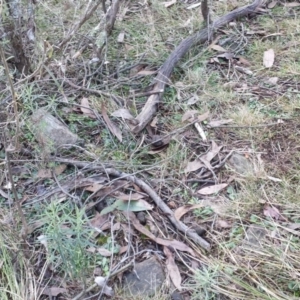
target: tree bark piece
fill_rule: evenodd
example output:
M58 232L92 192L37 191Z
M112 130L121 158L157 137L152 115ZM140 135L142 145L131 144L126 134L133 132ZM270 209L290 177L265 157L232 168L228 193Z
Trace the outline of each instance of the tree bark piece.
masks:
M196 45L196 44L205 42L209 37L212 30L216 30L227 24L235 19L248 15L254 12L256 8L262 4L265 0L255 0L252 4L238 8L214 21L210 26L183 40L169 56L165 62L162 66L158 74L155 79L156 83L152 89L159 90L164 90L166 85L167 85L174 68L179 61L187 52L191 47ZM151 95L148 99L141 112L136 118L138 124L131 130L135 133L142 131L148 123L152 120L155 115L157 111L157 107L162 97L163 93L156 95Z

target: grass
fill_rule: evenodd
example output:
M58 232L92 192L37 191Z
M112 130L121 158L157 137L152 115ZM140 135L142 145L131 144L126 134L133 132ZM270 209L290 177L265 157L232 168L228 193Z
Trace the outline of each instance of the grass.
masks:
M181 120L186 111L192 109L202 114L209 110L209 120L233 119L229 127L209 128L203 123L207 137L223 147L215 160L224 157L232 150L246 157L254 169L251 174L240 174L227 165L215 170L216 176L207 179L227 182L229 178L233 179L229 186L218 195L206 197L212 203L181 218L190 226L199 224L207 227L206 238L213 244L211 253L202 255L194 271L190 270L192 258L184 256L185 266L178 254L174 254L183 279L183 294L191 299L215 300L298 299L300 295L299 257L300 247L298 226L300 222L299 199L299 109L300 105L299 88L300 64L298 56L299 36L299 8L288 8L278 4L269 14L236 21L236 27L228 26L216 34L221 40L233 36L233 42L243 37L246 41L238 54L250 62L251 76L236 71L227 61L220 58L218 63L212 61L219 53L204 46L197 46L188 53L175 69L158 110L156 124L151 127L155 134L164 135L184 126ZM22 145L33 155L28 157L18 153L13 154L13 168L28 168L14 175L15 183L27 219L33 228L28 236L29 251L19 240L19 224L7 223L6 216L15 213L4 193L1 193L0 246L0 299L45 299L42 290L46 287L67 287L66 297L71 298L93 283L94 273L105 277L124 257L116 252L112 258L86 250L99 247L111 251L128 245L137 252L153 245L160 251L158 246L136 233L132 234L132 241L128 241L128 225L117 212L112 214L111 224L120 224L120 229L106 232L106 236L96 235L87 221L87 213L74 201L74 197L85 201L90 194L79 185L69 191L73 196L60 192L50 200L38 196L39 189L47 191L56 184L53 178L44 179L37 176L39 168L48 168L50 164L41 161L41 155L30 124L30 117L38 107L45 107L68 125L69 129L85 140L85 148L103 163L108 162L123 171L135 174L149 182L173 210L184 205L197 203L203 198L196 192L207 185L200 183L187 183L186 179L197 178L197 172L188 175L183 171L188 163L209 150L210 143L204 143L192 127L173 135L167 148L154 154L146 142L150 131L137 136L129 132L123 120L111 118L123 131L123 143L114 138L101 118L96 120L80 114L77 109L82 97L88 97L90 106L101 115L102 105L111 113L119 108L117 104L99 95L90 95L62 84L65 76L83 84L87 72L94 72L100 65L89 64L94 57L98 36L93 34L95 26L104 19L100 9L77 33L61 52L55 52L50 64L42 72L39 80L15 86L20 99L21 137ZM122 2L116 25L103 54L106 62L94 79L87 81L89 88L107 91L122 98L125 106L134 114L142 108L145 98L131 99L130 89L144 89L152 84L152 76L130 76L130 70L119 71L118 76L108 76L129 65L143 65L156 70L180 41L203 26L200 7L190 10L185 9L189 4L177 3L167 9L159 0L146 4ZM45 39L52 45L63 39L70 28L82 15L82 0L72 4L42 1L36 14L38 44ZM96 177L101 175L69 167L66 172L56 177L62 185ZM165 235L176 239L164 217L154 211L152 217ZM92 162L91 158L78 148L59 153L65 157ZM228 1L213 2L213 15L221 15L234 8ZM253 226L258 226L265 234L259 238L260 246L246 244ZM263 52L271 48L275 50L275 64L270 70L263 67ZM166 284L152 299L169 299L172 288ZM284 219L268 217L265 212L266 205L277 208ZM117 292L114 299L124 299L119 283L109 282ZM98 180L108 189L117 187L104 176ZM32 60L37 67L42 55L41 45ZM8 182L5 171L1 170L1 189ZM73 60L74 53L83 47L87 47L79 58ZM125 32L125 43L117 43L119 32ZM9 136L14 130L12 122L5 127ZM5 162L5 151L0 149L1 167ZM135 191L135 185L128 185L120 191ZM267 81L271 77L278 77L278 82L274 85ZM276 126L267 125L283 119L283 124ZM89 218L93 221L96 211L87 212ZM194 96L199 100L192 105L187 102ZM88 204L104 196L100 194ZM33 204L24 200L37 200ZM151 229L152 223L148 222L146 226ZM136 260L144 260L138 254Z

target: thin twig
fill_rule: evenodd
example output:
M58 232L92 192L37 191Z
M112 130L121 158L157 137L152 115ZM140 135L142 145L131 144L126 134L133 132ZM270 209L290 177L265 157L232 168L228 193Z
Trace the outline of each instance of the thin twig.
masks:
M142 180L130 174L119 171L113 168L104 168L101 166L99 166L98 169L103 171L107 174L119 178L123 178L135 184L139 187L150 196L150 197L160 209L164 213L165 213L168 218L175 228L182 232L194 242L199 245L206 250L210 250L210 244L196 233L196 231L190 228L180 221L176 219L173 212L167 205L151 187L146 183ZM72 164L78 167L88 169L90 165L79 161L73 161ZM66 163L70 162L67 159L65 162ZM65 160L61 159L59 160L62 162ZM93 168L94 170L96 166L94 164Z

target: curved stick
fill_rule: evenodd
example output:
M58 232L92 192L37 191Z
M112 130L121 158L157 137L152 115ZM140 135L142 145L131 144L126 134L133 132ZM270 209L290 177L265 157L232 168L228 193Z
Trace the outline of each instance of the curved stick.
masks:
M155 79L156 83L152 89L159 90L164 90L166 85L168 84L169 78L174 68L180 59L186 54L189 49L199 43L202 43L208 40L211 30L215 30L218 29L237 18L242 17L254 12L256 8L262 4L264 0L255 0L252 4L238 8L214 21L210 26L183 40L175 49L169 56L165 62L162 66L158 74ZM134 127L132 131L136 133L140 132L153 118L156 113L157 109L157 104L159 103L163 93L159 94L151 95L148 99L139 115L135 118L139 123Z

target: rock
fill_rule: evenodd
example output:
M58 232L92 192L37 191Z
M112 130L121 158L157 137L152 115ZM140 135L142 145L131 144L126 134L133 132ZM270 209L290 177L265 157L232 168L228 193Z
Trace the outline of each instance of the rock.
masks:
M165 280L165 275L162 267L160 263L153 257L149 259L135 265L135 272L133 271L124 275L124 294L128 294L132 296L137 296L150 297L154 295L156 291L160 288Z
M63 145L75 145L78 141L78 136L73 133L60 121L54 117L48 112L43 108L41 108L34 112L31 118L32 124L32 129L36 139L41 147L43 151L43 155L46 157Z
M228 161L228 165L232 168L237 172L243 175L249 174L248 175L255 173L254 172L254 170L252 164L248 159L241 155L234 152Z

